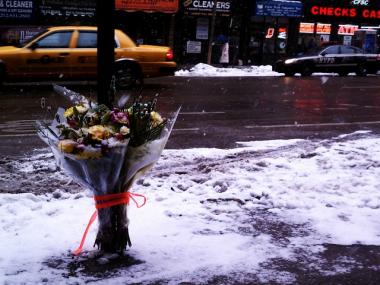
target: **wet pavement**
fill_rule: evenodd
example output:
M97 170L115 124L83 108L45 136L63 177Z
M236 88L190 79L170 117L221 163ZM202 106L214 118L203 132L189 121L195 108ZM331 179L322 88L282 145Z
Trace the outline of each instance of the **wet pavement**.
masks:
M198 147L232 148L236 146L236 142L258 140L301 138L325 138L358 130L372 130L379 133L380 127L380 90L379 76L357 77L314 76L309 78L295 77L225 77L213 78L191 77L165 77L146 80L146 84L141 94L146 99L158 96L158 110L168 115L181 105L181 110L167 147L176 149ZM63 98L54 92L51 83L37 83L25 85L7 85L0 93L0 153L15 155L45 146L35 134L34 120L52 117L55 109L68 104ZM70 89L96 99L96 89L94 84L86 82L81 84L74 83L59 83ZM41 98L46 98L47 104L52 106L51 115L40 107ZM140 91L117 92L118 97L125 95L138 96Z

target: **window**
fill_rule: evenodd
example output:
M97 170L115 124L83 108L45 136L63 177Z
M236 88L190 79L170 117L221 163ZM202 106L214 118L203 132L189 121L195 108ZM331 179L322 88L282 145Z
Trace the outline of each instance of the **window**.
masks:
M42 39L37 42L38 47L41 48L68 48L69 46L70 41L72 33L71 31L67 31L63 32L56 32L48 35Z
M343 54L354 54L358 52L354 49L354 48L346 46L342 46L341 49Z
M327 48L322 52L325 54L337 54L341 53L339 51L339 46L332 46Z
M79 34L79 36L77 46L79 48L96 48L97 46L97 33L95 32L89 32L81 31Z

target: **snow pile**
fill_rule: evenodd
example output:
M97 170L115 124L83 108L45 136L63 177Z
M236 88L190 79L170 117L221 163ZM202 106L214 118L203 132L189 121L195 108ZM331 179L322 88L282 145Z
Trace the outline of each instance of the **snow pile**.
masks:
M149 175L135 185L132 191L148 196L148 203L142 208L130 207L130 231L133 247L128 250L128 255L138 262L125 268L115 270L100 278L82 273L79 268L73 269L76 260L69 254L78 244L87 221L94 209L92 199L85 193L68 194L57 189L54 193L37 196L30 194L0 194L0 239L2 243L0 262L0 284L72 284L88 282L99 284L163 283L176 284L182 282L204 282L218 276L230 276L234 281L278 282L282 284L295 284L295 275L275 267L279 260L286 262L303 262L303 270L315 269L326 274L341 270L350 270L347 260L339 261L336 268L326 265L321 257L325 243L380 245L380 180L380 137L364 132L357 132L353 134L322 141L298 140L282 140L242 143L240 148L226 150L210 149L166 150ZM91 257L92 246L96 233L96 225L90 231L85 247L85 256ZM30 163L41 165L43 161L36 159L17 166L32 177L34 168L25 166ZM94 259L99 264L111 263L113 256ZM45 163L51 163L44 158Z
M175 72L175 76L232 76L230 77L237 76L281 76L285 74L272 71L272 66L268 65L262 66L256 66L240 67L238 68L234 67L224 68L220 68L209 65L202 63L197 64L189 70L180 70Z

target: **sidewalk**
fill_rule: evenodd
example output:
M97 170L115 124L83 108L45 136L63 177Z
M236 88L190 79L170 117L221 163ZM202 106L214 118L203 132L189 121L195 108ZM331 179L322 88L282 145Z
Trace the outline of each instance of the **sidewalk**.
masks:
M129 212L132 247L126 251L126 256L104 255L99 256L92 246L97 227L91 228L82 257L74 258L70 252L77 246L88 219L94 209L91 195L58 170L49 150L44 148L18 159L0 158L0 229L0 236L3 246L0 262L0 284L189 284L320 285L380 285L380 242L379 235L380 196L378 180L380 173L380 138L366 131L327 140L290 140L243 143L240 148L223 150L209 149L165 150L162 157L149 175L137 182L132 191L148 196L148 203L142 208L130 207Z

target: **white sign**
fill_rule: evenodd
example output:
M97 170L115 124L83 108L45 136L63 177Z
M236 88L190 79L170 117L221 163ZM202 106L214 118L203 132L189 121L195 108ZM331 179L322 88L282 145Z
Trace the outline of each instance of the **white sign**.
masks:
M201 53L201 42L199 41L187 41L187 53L192 53L197 54Z
M208 18L197 18L196 36L196 39L205 40L209 39L208 38L209 22Z
M326 34L322 34L321 36L320 34L320 41L322 42L326 42L330 41L330 35Z
M347 35L343 37L343 44L346 45L351 45L352 37L353 36L347 36Z

